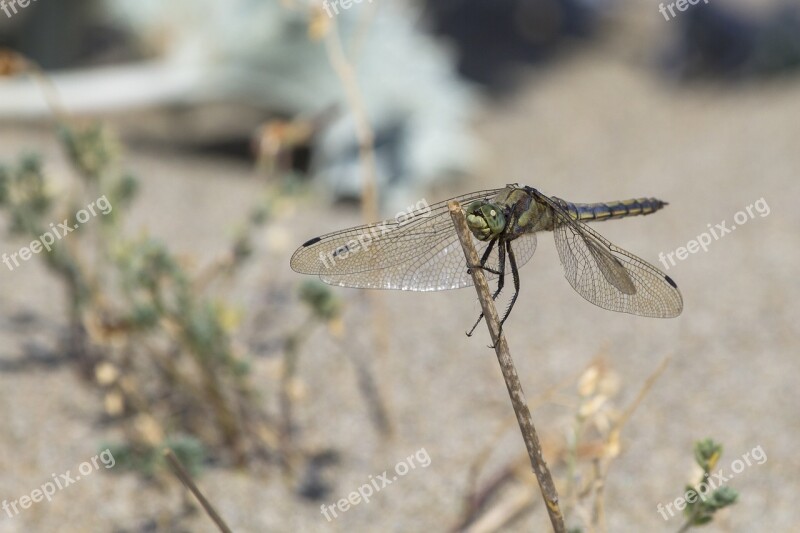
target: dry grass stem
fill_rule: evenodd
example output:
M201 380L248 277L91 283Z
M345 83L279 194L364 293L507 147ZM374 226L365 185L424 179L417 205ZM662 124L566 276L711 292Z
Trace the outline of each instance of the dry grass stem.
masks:
M505 337L500 331L498 314L490 295L489 287L483 272L480 268L470 268L471 274L498 359L509 393L512 405L526 445L532 468L540 487L554 531L558 533L566 532L563 515L560 508L558 495L551 475L542 454L541 446L532 419ZM452 200L448 205L453 222L464 252L468 265L479 265L479 259L472 242L472 238L467 226L464 214L458 202Z
M217 526L222 533L232 533L232 531L218 514L210 503L205 497L194 482L191 477L172 450L166 448L164 455L177 476L181 481L192 493L212 520Z

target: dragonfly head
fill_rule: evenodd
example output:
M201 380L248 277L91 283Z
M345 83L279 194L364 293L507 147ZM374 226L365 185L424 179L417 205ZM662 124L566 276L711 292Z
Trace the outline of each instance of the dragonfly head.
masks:
M506 219L503 210L497 205L482 200L478 200L468 205L465 211L467 224L470 230L476 238L482 241L488 241L494 239L505 229Z

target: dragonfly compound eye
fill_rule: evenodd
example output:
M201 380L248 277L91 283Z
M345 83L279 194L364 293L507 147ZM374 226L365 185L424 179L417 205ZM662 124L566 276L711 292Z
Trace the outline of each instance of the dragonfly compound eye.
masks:
M466 212L467 225L474 235L480 240L484 241L493 239L501 233L505 226L505 218L502 210L491 204L479 201L471 204L467 207Z
M487 224L492 237L499 235L505 228L506 222L503 210L492 204L485 204L481 210L484 218Z

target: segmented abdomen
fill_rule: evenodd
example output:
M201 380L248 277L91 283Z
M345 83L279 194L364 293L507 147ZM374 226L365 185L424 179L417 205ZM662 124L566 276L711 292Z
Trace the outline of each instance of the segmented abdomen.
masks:
M664 207L667 203L655 198L641 198L601 203L575 203L553 198L567 210L572 218L585 222L598 221L622 218L632 216L650 214Z

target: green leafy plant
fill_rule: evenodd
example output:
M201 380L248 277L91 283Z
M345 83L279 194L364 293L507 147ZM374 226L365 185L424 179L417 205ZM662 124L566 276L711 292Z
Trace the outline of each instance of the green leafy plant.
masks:
M102 195L112 208L36 255L64 285L68 303L65 354L81 377L102 395L106 418L122 427L124 438L111 446L121 464L151 477L162 463L162 449L169 446L195 473L209 457L222 464L244 465L255 459L276 460L287 474L301 470L319 451L306 450L297 438L292 384L298 381L297 365L303 343L319 324L341 329L341 303L327 286L315 281L298 287L298 301L307 308L307 317L298 328L281 334L282 374L273 388L252 385L250 355L236 339L239 312L225 299L221 281L232 281L240 268L252 254L254 233L272 218L275 202L288 196L281 182L245 216L225 253L204 268L194 268L174 254L167 245L146 234L127 235L124 229L127 215L139 189L138 180L120 167L123 149L111 131L96 123L80 126L63 123L58 128L60 140L78 180L68 191L56 191L40 157L26 154L14 165L0 165L0 209L8 215L10 233L25 240L37 239L61 219L72 227L74 214ZM359 367L359 385L382 418L378 428L389 427L370 373ZM280 408L277 416L266 411L272 393Z
M684 511L686 521L679 531L687 531L691 528L707 524L712 521L716 512L735 503L738 498L738 493L732 487L724 486L711 490L707 481L718 463L719 459L722 454L722 445L709 438L695 442L694 454L696 463L700 466L703 472L700 480L695 486L687 485L685 490L687 505Z
M252 232L268 220L268 208L258 205L233 243L224 261L200 280L164 244L148 236L128 237L122 229L129 205L135 200L139 182L120 168L121 146L109 130L95 123L84 126L60 124L59 137L79 182L67 194L55 192L39 156L26 155L15 165L0 166L0 207L9 215L11 234L34 240L54 228L53 221L65 220L64 228L71 227L74 214L94 198L105 197L110 207L106 215L96 217L37 255L65 285L69 301L66 353L84 378L98 387L104 396L106 416L123 423L126 454L141 457L128 464L148 465L155 452L170 442L170 435L188 435L204 445L200 448L239 464L276 451L277 431L250 382L248 360L232 339L235 313L225 301L206 288L210 278L231 274L249 255Z

